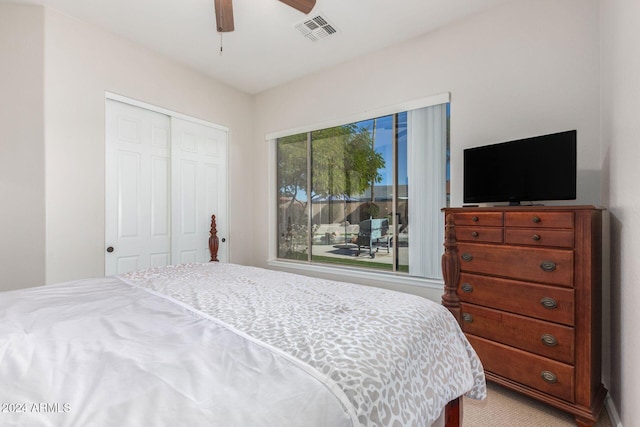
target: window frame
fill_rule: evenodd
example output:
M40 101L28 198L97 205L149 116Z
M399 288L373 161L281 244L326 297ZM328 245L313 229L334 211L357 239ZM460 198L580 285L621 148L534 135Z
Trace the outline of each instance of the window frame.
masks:
M269 153L268 157L269 167L267 216L268 226L268 253L267 266L290 269L303 273L328 274L353 278L384 282L391 281L403 285L417 286L433 288L441 288L443 281L439 279L435 279L412 276L387 271L346 266L335 266L328 264L311 263L306 261L287 260L278 258L277 245L278 239L277 232L277 139L286 136L314 131L347 124L378 117L396 114L402 112L451 102L450 92L440 94L391 105L373 110L369 110L346 117L265 134L265 139L268 144Z

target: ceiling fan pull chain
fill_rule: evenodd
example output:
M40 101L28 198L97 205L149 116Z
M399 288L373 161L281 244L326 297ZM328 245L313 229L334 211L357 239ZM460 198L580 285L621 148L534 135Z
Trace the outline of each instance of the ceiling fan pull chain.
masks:
M222 32L218 33L220 34L220 56L222 56L223 52L222 33L223 34Z

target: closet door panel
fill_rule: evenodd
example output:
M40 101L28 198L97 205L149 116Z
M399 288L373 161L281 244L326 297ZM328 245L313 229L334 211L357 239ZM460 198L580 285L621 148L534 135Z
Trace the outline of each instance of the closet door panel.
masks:
M176 118L172 118L172 152L171 156L172 168L172 242L171 249L172 257L180 262L205 262L209 260L208 240L212 213L216 215L218 235L221 239L218 260L227 262L227 252L226 237L227 223L226 202L227 198L226 161L227 131Z
M106 275L119 274L139 269L168 264L170 260L169 181L169 153L170 121L168 116L112 100L106 100L106 124L105 216L105 271Z

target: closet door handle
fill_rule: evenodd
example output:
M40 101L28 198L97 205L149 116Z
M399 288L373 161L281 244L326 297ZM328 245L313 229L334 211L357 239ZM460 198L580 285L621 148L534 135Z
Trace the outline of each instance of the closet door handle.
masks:
M110 246L105 250L109 253L110 253L114 252L114 248L111 246Z

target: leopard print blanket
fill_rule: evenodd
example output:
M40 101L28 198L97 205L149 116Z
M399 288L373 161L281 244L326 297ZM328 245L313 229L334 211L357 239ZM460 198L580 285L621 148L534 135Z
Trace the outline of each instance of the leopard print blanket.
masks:
M233 264L209 263L175 265L134 272L118 276L126 282L180 302L226 325L287 354L313 370L351 406L362 426L429 426L437 419L446 403L462 395L477 399L486 398L485 379L481 363L453 317L443 306L417 296L376 288Z

